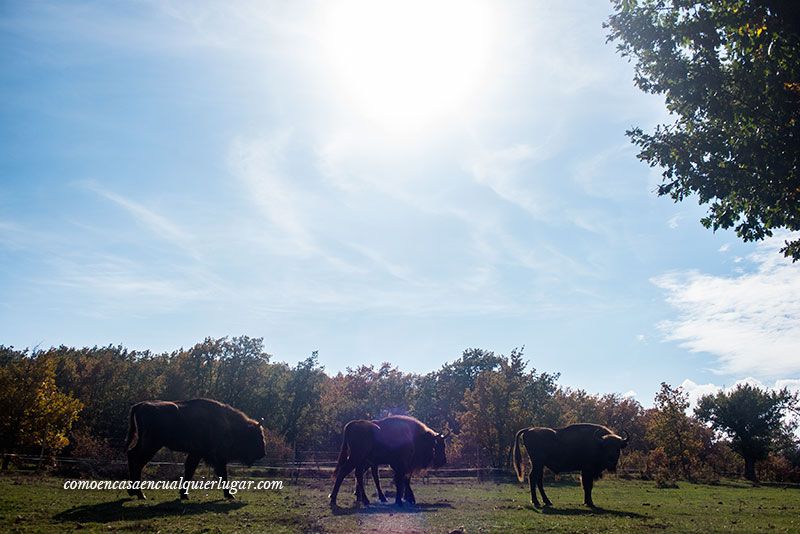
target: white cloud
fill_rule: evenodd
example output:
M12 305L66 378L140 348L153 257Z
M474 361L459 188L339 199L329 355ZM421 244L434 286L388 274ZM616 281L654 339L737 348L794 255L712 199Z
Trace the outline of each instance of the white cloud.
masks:
M645 335L643 334L638 334L636 337L637 341L641 342L643 343L647 341L647 339Z
M786 388L792 393L800 392L800 379L784 379L776 380L771 386L753 377L748 377L735 381L731 386L720 386L712 383L702 384L698 384L689 379L685 379L679 386L689 395L690 406L690 410L693 410L699 399L703 396L716 394L721 391L730 392L740 385L746 384L763 389L777 391Z
M672 272L652 279L653 283L666 291L666 299L678 312L678 319L662 322L659 326L668 341L676 341L692 352L705 352L717 357L717 371L730 374L750 374L763 377L773 377L800 372L800 264L794 264L778 253L787 235L772 238L759 244L756 251L747 258L756 269L731 276L716 276L693 271Z
M672 217L667 221L669 228L674 229L678 228L679 224L679 221L684 217L679 213Z
M622 397L625 398L634 398L639 394L634 390L630 390L622 394Z

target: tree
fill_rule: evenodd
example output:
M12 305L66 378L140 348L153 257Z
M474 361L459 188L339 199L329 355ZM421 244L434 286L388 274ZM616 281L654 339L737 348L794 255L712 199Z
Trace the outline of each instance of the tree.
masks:
M692 479L692 459L698 456L702 446L702 428L685 413L689 407L688 395L679 387L674 388L663 382L654 400L654 409L649 413L647 432L647 438L658 448L662 448L669 462L679 469L685 479Z
M497 370L503 357L496 356L493 352L475 348L465 349L460 358L450 363L445 363L440 370L428 374L418 379L413 409L413 415L434 428L441 429L448 428L457 434L460 429L458 414L464 411L464 392L474 387L478 376L485 371Z
M62 346L36 353L37 360L50 361L55 365L56 384L60 390L80 400L85 407L77 424L81 431L89 429L95 437L105 440L122 451L125 447L128 421L128 412L132 404L144 399L160 398L165 358L155 358L148 352L130 351L120 346L95 347L78 349Z
M701 420L709 422L714 430L725 433L730 437L733 450L743 458L745 463L745 478L756 482L755 462L766 459L776 438L784 429L784 411L798 405L797 396L789 393L787 389L769 392L747 384L740 384L731 392L720 391L715 395L708 395L701 398L695 412Z
M538 373L533 369L526 371L527 362L523 360L523 351L514 349L508 358L499 357L498 370L485 370L476 376L473 387L463 394L464 411L459 416L461 432L458 438L462 447L467 447L466 456L469 450L483 451L487 455L490 465L497 468L508 467L515 432L521 428L541 423L556 388L557 375Z
M800 56L800 3L795 0L766 0L759 2L744 0L612 0L614 12L604 25L610 30L608 40L617 42L617 49L623 57L636 59L634 84L647 93L664 94L667 108L676 119L670 124L657 126L653 134L636 127L626 133L641 150L638 155L641 160L664 169L658 195L668 195L676 202L696 193L701 204L710 203L707 216L700 220L706 228L733 228L744 241L762 240L776 229L800 230ZM785 242L781 252L797 261L800 257L800 238Z
M297 450L298 442L309 438L318 429L322 386L326 378L324 370L318 363L318 351L313 351L311 356L300 362L292 369L291 376L286 387L284 422L281 432L288 444L295 448L296 459L300 454Z
M54 365L52 361L25 357L0 367L0 447L5 452L13 452L19 447L34 447L42 454L46 451L58 451L69 444L68 435L83 406L80 401L60 391L56 386ZM8 465L8 456L4 456L2 468L6 469Z

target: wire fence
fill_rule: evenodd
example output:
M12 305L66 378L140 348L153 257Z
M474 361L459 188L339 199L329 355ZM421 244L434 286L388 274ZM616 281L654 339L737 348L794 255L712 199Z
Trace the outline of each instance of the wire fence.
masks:
M315 478L322 476L328 477L333 475L336 465L336 460L279 460L266 458L248 466L233 461L228 464L229 469L238 472L250 471L256 473L262 471L290 472L294 475L307 476ZM7 454L9 458L20 471L33 471L44 468L59 470L72 467L83 468L111 467L127 468L127 461L122 459L105 459L57 456L53 457L43 457L35 455L15 454ZM504 469L488 467L446 467L427 471L424 476L428 478L433 477L445 478L450 477L466 477L479 478L513 476L512 471ZM183 468L184 462L169 460L153 460L147 465L155 468L164 467ZM391 471L386 466L378 469L382 475Z
M255 475L265 472L284 474L296 478L319 478L332 477L336 466L336 460L319 460L313 458L308 460L280 460L267 458L259 461L250 466L246 466L237 462L228 463L229 471L238 474L248 473ZM43 457L35 455L15 454L7 454L19 471L35 471L45 469L60 471L81 470L96 472L105 469L127 470L127 461L123 459L106 459L58 456L54 457ZM512 469L489 467L461 466L458 467L445 467L427 470L423 475L424 479L449 478L469 478L481 480L517 479ZM151 468L166 468L183 469L184 463L179 461L162 459L149 462ZM619 470L617 474L632 477L638 475L638 471L632 470ZM392 472L389 467L382 466L378 469L382 477ZM314 451L327 455L337 456L326 451Z
M296 481L303 479L329 479L333 477L338 454L327 451L302 451L305 460L289 460L267 457L249 466L234 462L228 464L229 472L232 476L257 478L281 477ZM3 457L14 464L16 471L26 473L54 472L61 474L78 474L95 478L125 478L127 474L127 460L120 458L109 459L65 456L44 456L25 454L7 454ZM509 468L463 466L445 467L424 471L419 477L422 483L470 480L481 482L517 482L516 474ZM181 453L165 452L160 459L155 459L148 463L152 474L164 478L177 477L182 474L184 463L164 456L176 457ZM615 475L620 478L642 478L641 470L620 468ZM790 488L800 488L800 484L763 481L761 485L773 485ZM735 479L741 478L741 472L718 472L720 478ZM379 470L380 478L391 478L391 468L382 465ZM569 473L555 476L561 480L580 480L577 474Z

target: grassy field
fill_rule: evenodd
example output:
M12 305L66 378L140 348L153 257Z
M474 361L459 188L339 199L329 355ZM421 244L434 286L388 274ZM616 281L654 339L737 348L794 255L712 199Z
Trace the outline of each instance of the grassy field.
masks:
M69 531L96 532L228 532L248 530L271 532L450 532L461 528L465 532L752 532L800 532L800 490L769 487L753 488L739 482L711 486L680 483L677 489L657 489L653 483L610 478L601 480L595 488L594 501L603 508L593 511L581 506L582 491L573 481L549 485L548 494L556 506L536 511L530 504L526 485L470 481L434 481L416 486L418 506L399 508L378 503L365 508L355 508L352 495L344 491L340 495L340 509L334 512L326 505L330 483L320 480L302 480L297 483L285 482L283 491L241 492L233 502L224 501L218 492L193 494L191 501L179 502L172 491L150 492L147 501L131 501L123 491L65 491L62 479L13 476L0 477L0 532L58 532ZM387 479L384 488L392 487Z

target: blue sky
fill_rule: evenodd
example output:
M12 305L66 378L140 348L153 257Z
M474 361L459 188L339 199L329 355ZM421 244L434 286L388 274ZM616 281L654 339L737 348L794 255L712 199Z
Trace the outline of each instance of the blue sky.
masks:
M431 371L473 346L506 353L522 344L536 369L562 372L561 383L595 392L630 393L648 405L662 380L699 392L745 379L769 385L800 386L800 285L797 268L777 255L780 239L745 245L729 232L710 233L697 223L704 211L692 199L679 205L653 194L660 173L639 162L623 131L635 125L647 128L667 119L661 98L642 94L632 86L632 66L616 55L601 26L611 9L603 2L405 2L391 6L360 2L141 2L4 2L0 8L0 329L0 343L17 347L116 344L159 351L192 345L206 336L245 335L262 337L276 360L295 362L317 349L327 371L386 360L408 371Z

